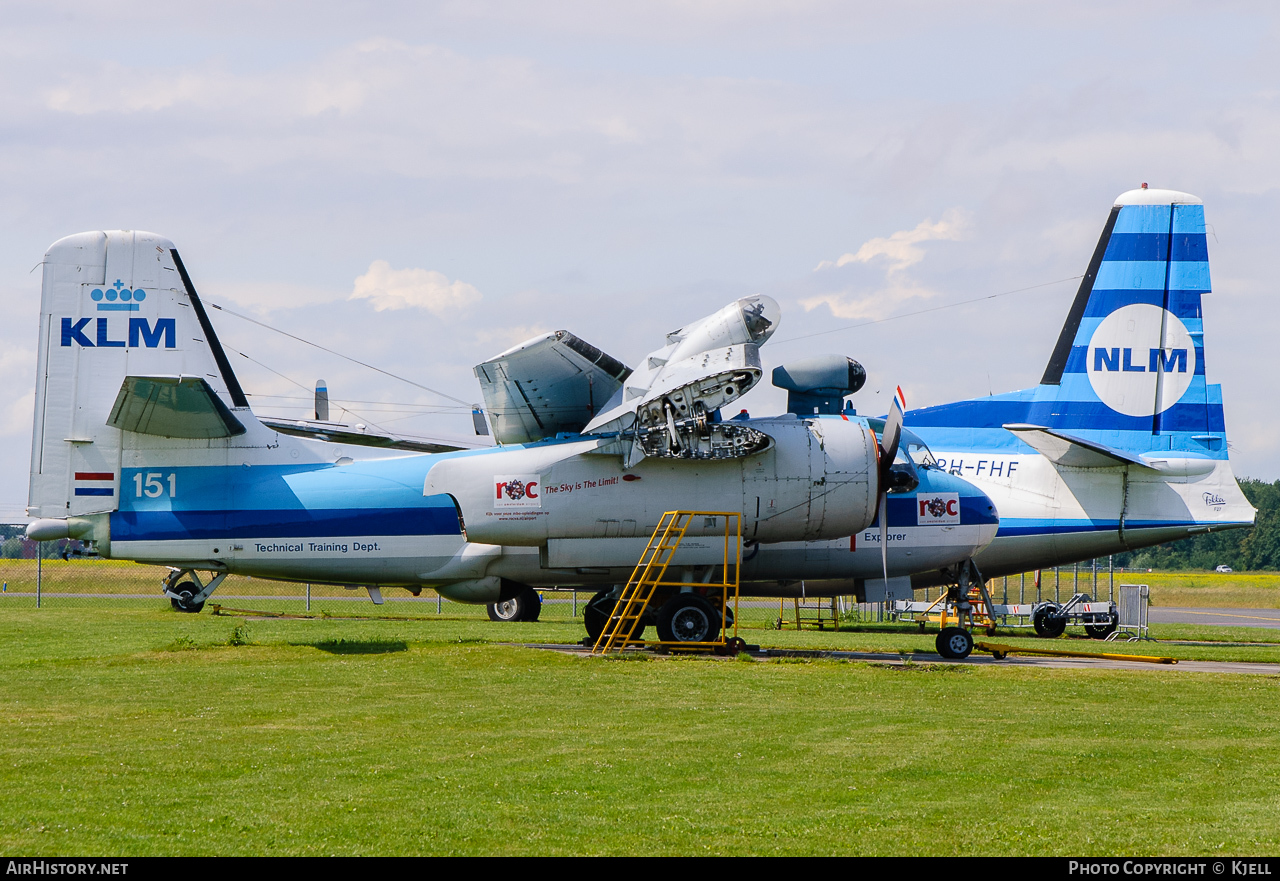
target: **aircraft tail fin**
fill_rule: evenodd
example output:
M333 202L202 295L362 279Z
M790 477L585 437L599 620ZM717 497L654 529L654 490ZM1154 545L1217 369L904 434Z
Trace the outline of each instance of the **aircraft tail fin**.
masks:
M248 403L173 243L159 235L138 231L85 232L59 240L48 249L43 264L38 365L28 514L35 517L60 518L115 510L118 506L123 431L130 431L203 441L244 432L232 411L248 414Z
M1123 193L1113 206L1039 385L1032 389L916 411L907 416L912 427L1009 428L1025 440L1036 438L1049 446L1076 445L1071 458L1092 459L1095 452L1120 460L1150 453L1192 458L1227 459L1227 448L1220 386L1207 384L1201 300L1211 290L1202 201L1192 195L1168 190L1144 188Z
M1093 439L1124 450L1181 450L1189 452L1226 452L1220 389L1206 384L1201 298L1211 290L1203 207L1196 197L1173 191L1144 188L1122 194L1112 209L1025 421L1085 436L1105 433Z

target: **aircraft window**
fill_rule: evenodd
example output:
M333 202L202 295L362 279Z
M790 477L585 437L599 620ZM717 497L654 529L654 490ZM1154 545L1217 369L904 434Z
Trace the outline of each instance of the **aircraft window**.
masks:
M925 468L937 468L939 467L929 448L921 441L916 439L904 444L907 448L908 454L917 466Z
M889 479L890 485L888 492L893 493L913 491L919 485L919 477L915 463L904 448L905 444L900 446L896 452L894 464L891 466Z
M771 299L762 297L753 297L742 300L742 317L752 340L758 342L769 335L777 323L780 316L776 304Z

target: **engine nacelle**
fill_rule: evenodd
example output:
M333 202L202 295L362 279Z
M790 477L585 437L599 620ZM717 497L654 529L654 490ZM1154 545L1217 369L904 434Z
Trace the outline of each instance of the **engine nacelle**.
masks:
M614 438L586 438L441 460L426 476L424 495L448 494L457 505L468 541L499 545L542 546L552 539L649 536L666 510L740 511L744 538L771 542L843 538L869 526L874 516L877 491L876 441L865 420L837 418L803 420L788 416L743 423L774 438L775 444L763 452L741 458L698 460L648 458L625 470ZM703 523L700 519L689 527L688 535L722 535L723 523Z

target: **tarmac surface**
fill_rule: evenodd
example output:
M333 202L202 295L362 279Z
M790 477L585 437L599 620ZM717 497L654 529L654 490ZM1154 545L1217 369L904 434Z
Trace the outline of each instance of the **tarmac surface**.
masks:
M1171 623L1200 624L1214 626L1237 626L1271 628L1280 629L1280 609L1247 609L1231 608L1225 609L1203 608L1153 607L1148 610L1148 623Z

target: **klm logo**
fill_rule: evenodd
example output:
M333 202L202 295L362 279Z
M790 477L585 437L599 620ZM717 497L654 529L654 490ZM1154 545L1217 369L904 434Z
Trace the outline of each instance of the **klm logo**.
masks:
M1188 349L1184 348L1165 349L1157 348L1149 349L1146 363L1134 363L1132 348L1113 347L1109 348L1095 347L1093 351L1093 371L1145 372L1186 373L1188 362Z
M131 290L121 280L117 279L113 285L104 289L96 288L91 291L90 296L97 304L97 311L138 311L140 302L146 299L146 293L142 288Z
M61 320L61 346L66 347L76 345L88 348L94 347L165 348L169 349L176 348L176 318L157 318L153 327L145 317L130 317L128 321L127 339L111 339L108 319L104 317L73 319L64 316ZM88 330L90 322L96 322L93 331Z

